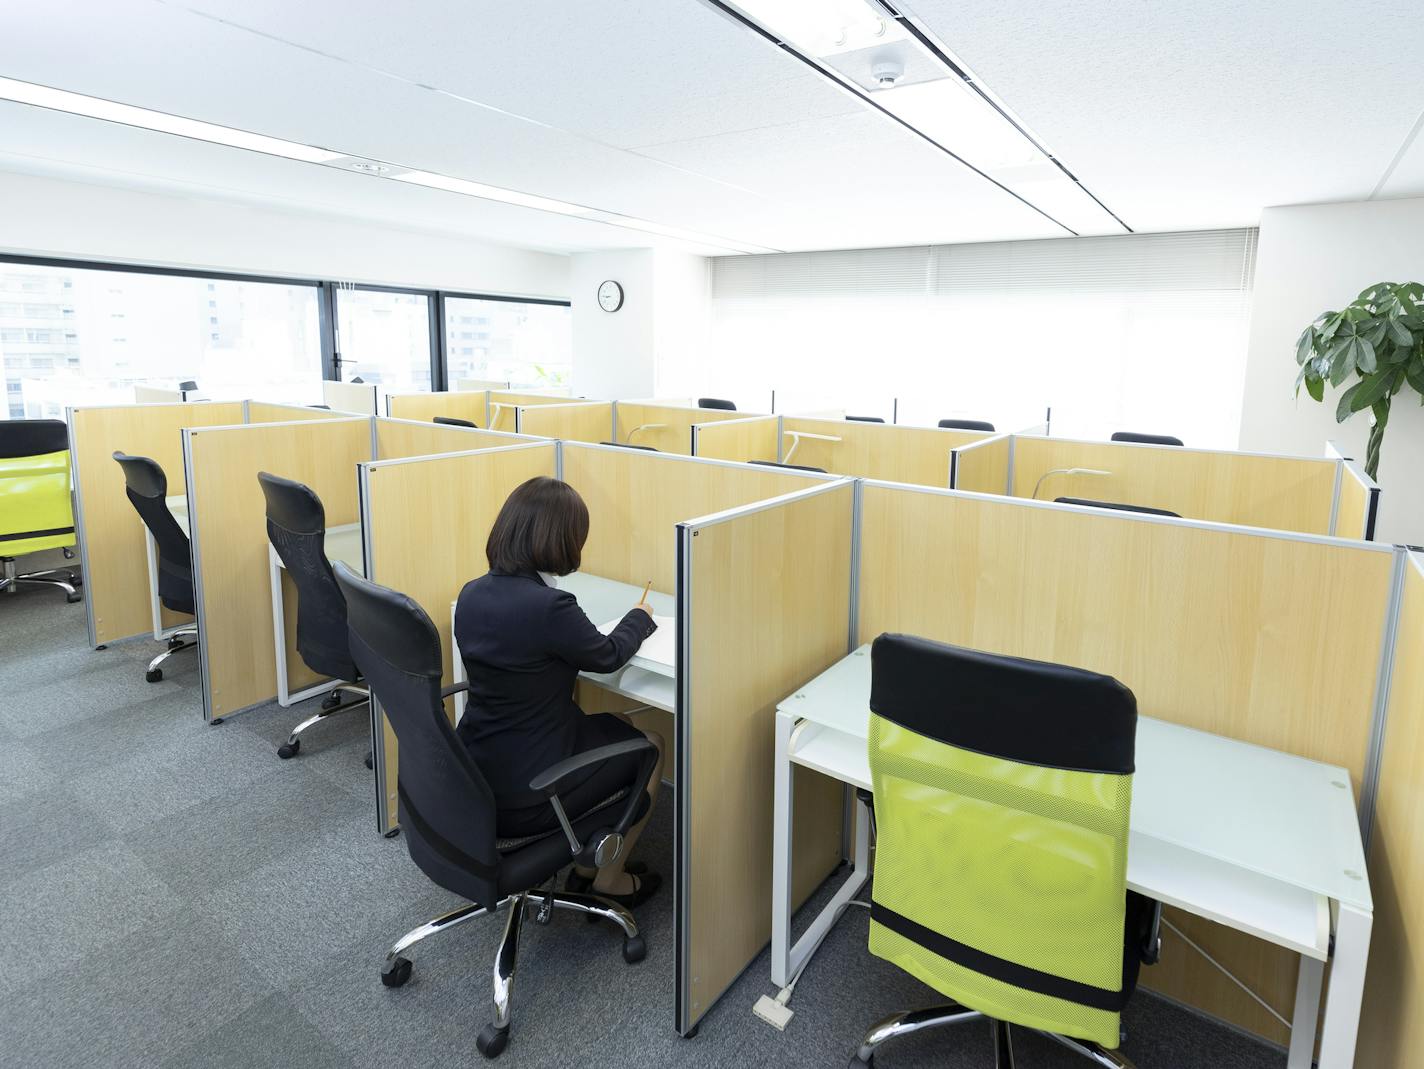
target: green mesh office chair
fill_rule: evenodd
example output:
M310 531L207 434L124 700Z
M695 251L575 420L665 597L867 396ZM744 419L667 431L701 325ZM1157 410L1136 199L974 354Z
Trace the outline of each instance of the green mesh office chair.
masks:
M16 557L58 547L70 559L76 540L71 501L70 457L66 424L59 420L0 420L0 589L14 595L20 583L57 586L65 591L69 602L82 600L77 588L83 584L77 574L62 568L23 573L17 571Z
M881 1043L900 1035L972 1019L990 1019L998 1069L1013 1067L1011 1024L1039 1031L1106 1067L1131 1067L1119 1052L1120 1014L1136 983L1139 964L1156 959L1159 906L1125 888L1136 718L1134 694L1111 677L1059 665L987 654L902 635L881 635L873 645L869 747L877 841L869 948L953 1000L948 1006L891 1015L869 1030L850 1066L868 1067Z

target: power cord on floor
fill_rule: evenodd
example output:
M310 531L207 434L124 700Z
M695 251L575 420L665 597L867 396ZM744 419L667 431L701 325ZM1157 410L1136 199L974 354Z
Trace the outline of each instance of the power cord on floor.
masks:
M784 987L774 996L761 996L753 1006L753 1014L780 1030L784 1030L794 1014L788 1004L797 984L805 972L816 952L849 907L856 906L869 910L871 903L857 899L849 899L838 908L833 919L815 945L804 958L801 966Z

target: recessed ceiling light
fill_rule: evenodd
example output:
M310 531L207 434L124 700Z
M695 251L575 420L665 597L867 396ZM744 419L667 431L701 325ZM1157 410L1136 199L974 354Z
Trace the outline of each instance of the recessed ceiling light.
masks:
M354 163L350 164L351 169L359 171L363 173L375 175L386 175L391 173L392 168L386 165L369 161L359 161Z

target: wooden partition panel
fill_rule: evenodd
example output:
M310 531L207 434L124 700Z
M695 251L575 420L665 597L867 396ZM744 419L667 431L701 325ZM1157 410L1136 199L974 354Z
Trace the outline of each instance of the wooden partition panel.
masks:
M377 445L375 459L384 460L500 447L531 440L520 436L462 427L390 418L376 418Z
M188 431L184 445L192 481L189 491L197 599L204 670L204 719L223 717L273 698L277 691L265 502L257 476L262 470L303 483L322 500L328 528L358 522L357 464L370 459L370 419L364 416Z
M490 417L487 404L488 391L430 392L388 395L386 402L386 415L392 418L412 420L429 423L437 416L469 420L481 428L487 428Z
M678 890L679 955L679 1030L691 1028L766 945L771 935L774 722L776 703L845 655L850 604L853 484L840 480L715 520L689 522L678 532L684 559L684 588L679 591L679 618L685 653L679 674L678 750L679 862L686 877ZM793 895L799 905L841 861L842 789L838 781L798 768Z
M1013 441L1011 435L1000 435L954 449L951 463L952 487L960 490L1004 495L1008 491L1013 455Z
M517 422L515 410L519 408L568 403L569 397L545 394L516 392L507 390L491 390L489 394L489 429L512 432L516 430Z
M1336 526L1336 535L1373 541L1379 505L1380 488L1376 482L1364 472L1363 467L1354 460L1344 460L1342 464L1339 502Z
M544 442L481 451L376 463L363 466L361 478L364 501L367 577L414 599L430 617L442 639L445 682L450 681L452 651L448 642L450 606L465 583L488 572L485 548L488 532L510 492L529 478L555 475L557 444ZM397 749L394 733L382 716L381 744L377 747L378 827L384 832L397 825Z
M247 423L254 424L349 418L353 413L292 404L267 402L253 400L247 402Z
M608 441L612 433L613 419L613 407L611 402L594 401L518 407L516 421L520 434L594 443Z
M1389 548L1018 501L870 485L863 490L859 640L867 643L885 631L905 632L981 650L1062 663L1113 675L1133 690L1142 713L1349 768L1357 796L1364 771L1393 570ZM1176 937L1166 932L1162 963L1143 973L1143 984L1282 1043L1285 1029ZM1290 1016L1297 972L1295 955L1241 934L1172 910L1173 921L1286 1016Z
M370 383L359 383L324 380L322 384L323 402L335 411L374 416L380 414L378 407L378 386Z
M953 449L990 437L986 433L978 432L787 416L783 420L783 460L823 468L830 473L948 488L950 476L950 454ZM838 439L834 441L803 438L799 442L788 432L792 431Z
M510 386L509 381L499 380L468 378L458 378L454 380L453 390L462 392L492 390L507 390Z
M1374 904L1373 929L1356 1064L1371 1069L1408 1069L1417 1065L1424 1046L1424 1018L1419 1011L1424 1002L1424 936L1419 928L1424 915L1424 557L1413 553L1406 564L1373 829L1368 846L1369 877Z
M111 458L114 451L151 457L166 471L170 496L185 492L181 430L188 427L242 423L242 403L176 403L71 409L69 420L84 564L85 596L92 644L101 645L153 630L144 525L126 496L122 470ZM174 615L173 623L186 618Z
M689 456L692 451L692 425L745 418L747 414L724 410L674 406L643 402L620 402L616 405L618 442L652 447L662 452Z
M568 443L563 447L563 479L577 489L588 506L591 519L590 533L582 555L582 571L639 586L651 579L656 590L671 593L676 589L674 528L679 522L789 493L826 480L826 476L650 453L636 450Z
M708 458L744 462L756 460L779 461L779 416L755 416L692 425L692 455Z
M1068 497L1125 503L1169 510L1187 518L1315 534L1329 534L1339 461L1127 443L1093 442L1029 436L1014 436L1013 496L1031 498L1041 477L1040 500ZM1108 475L1045 474L1072 468L1106 471Z

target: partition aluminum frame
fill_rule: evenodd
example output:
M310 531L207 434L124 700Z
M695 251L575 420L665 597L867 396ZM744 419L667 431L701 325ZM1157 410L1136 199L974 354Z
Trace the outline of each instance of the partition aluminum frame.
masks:
M1366 541L1374 541L1381 493L1381 488L1375 479L1368 475L1363 466L1354 457L1346 455L1336 442L1332 440L1326 442L1326 457L1340 460L1342 469L1336 479L1342 479L1346 472L1357 480L1366 492L1368 501L1364 526L1360 537ZM1337 511L1341 493L1337 488Z
M674 716L676 782L674 823L675 887L674 903L675 943L675 995L674 1026L680 1036L694 1036L701 1021L732 984L708 998L707 1006L696 1007L696 1023L690 1000L691 982L691 915L695 904L690 893L691 844L688 839L692 825L694 781L691 774L692 676L691 652L693 591L691 581L694 544L700 531L737 518L780 507L799 500L850 487L854 503L856 479L812 472L795 472L820 484L676 524L676 708ZM746 467L740 462L669 455L669 459ZM852 548L852 573L847 577L853 592L855 552Z
M83 499L80 490L79 460L74 435L74 406L67 406L65 410L66 433L70 459L72 509L83 577L87 583L90 573L88 549L88 541L84 527ZM93 606L86 589L84 598L87 638L90 647L96 649L103 648L97 641L97 630Z

